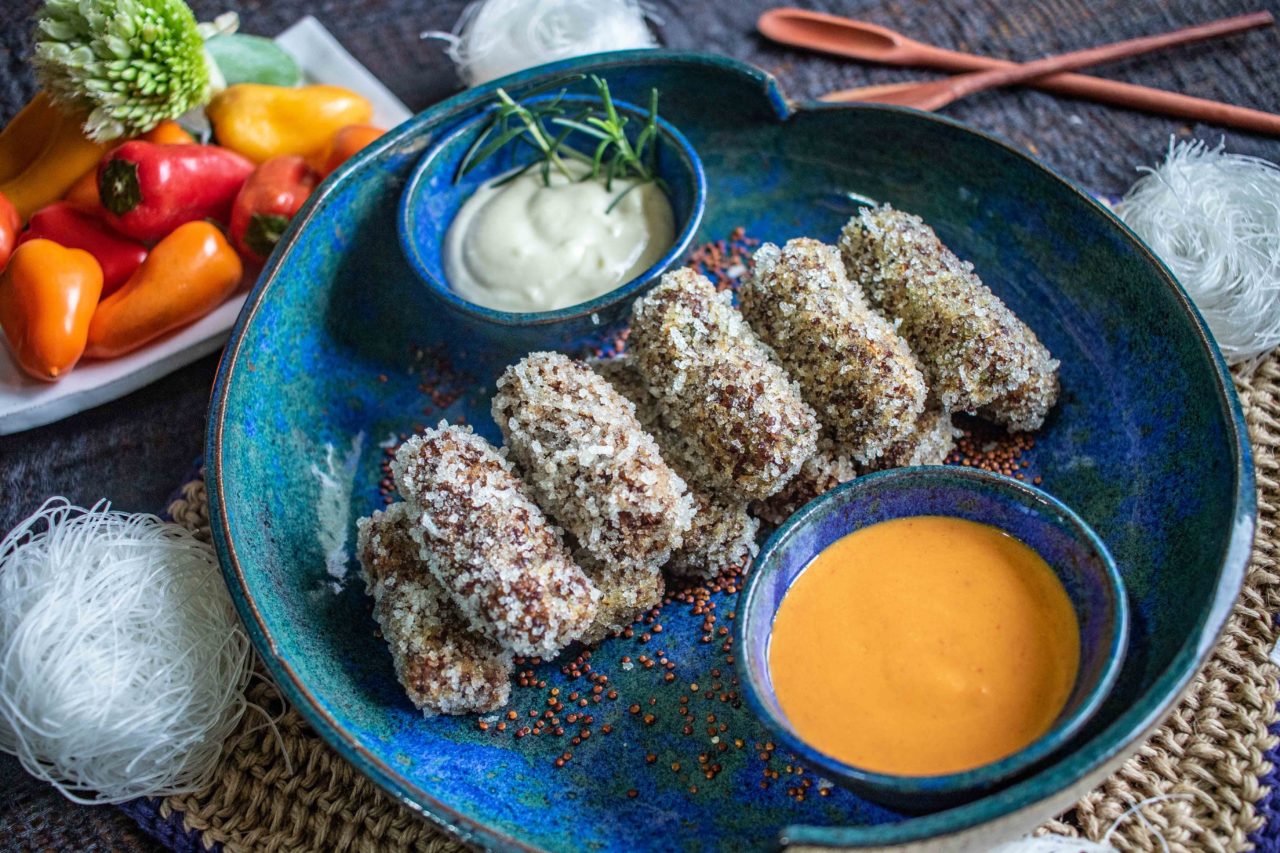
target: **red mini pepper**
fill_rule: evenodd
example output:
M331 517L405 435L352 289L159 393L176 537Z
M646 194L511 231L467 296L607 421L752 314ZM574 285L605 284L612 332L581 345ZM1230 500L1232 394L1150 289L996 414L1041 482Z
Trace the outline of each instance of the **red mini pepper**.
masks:
M98 178L101 201L111 225L123 234L148 243L160 240L179 226L188 222L209 219L226 222L236 195L255 167L249 160L225 148L207 145L163 145L135 140L122 144L105 156L99 166Z
M141 264L148 254L147 248L141 243L118 234L95 216L69 202L57 202L38 211L30 218L28 230L18 239L19 245L33 239L48 239L67 248L81 249L90 253L100 264L103 274L102 296L107 296L123 285Z
M275 247L290 221L318 184L320 177L301 156L283 155L264 161L243 185L233 205L229 232L233 245L247 259L262 263Z
M21 227L21 218L16 208L3 193L0 193L0 270L3 270L7 263L11 254L16 247L16 241L18 232Z

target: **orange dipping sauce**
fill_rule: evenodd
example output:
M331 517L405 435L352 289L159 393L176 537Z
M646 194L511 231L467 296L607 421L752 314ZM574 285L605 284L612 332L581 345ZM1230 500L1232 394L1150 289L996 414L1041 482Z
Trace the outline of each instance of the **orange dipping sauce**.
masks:
M1079 629L1073 606L1056 574L1034 550L997 528L957 518L924 516L881 521L828 545L799 575L784 597L774 621L767 662L782 711L800 737L819 750L861 770L921 777L964 771L998 760L1027 746L1050 728L1071 693L1079 664Z

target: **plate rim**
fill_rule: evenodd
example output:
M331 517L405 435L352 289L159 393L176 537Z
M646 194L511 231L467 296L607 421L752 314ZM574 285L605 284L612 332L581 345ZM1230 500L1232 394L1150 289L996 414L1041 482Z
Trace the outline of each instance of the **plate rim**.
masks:
M903 107L862 104L833 104L811 100L791 101L770 73L735 58L698 52L642 49L588 55L533 68L463 91L424 110L392 130L342 166L317 189L250 290L219 363L211 395L205 449L211 532L225 581L254 647L285 696L331 747L387 793L461 840L497 849L535 851L541 849L457 811L415 785L378 758L334 719L318 696L306 687L267 633L231 539L224 503L222 444L229 381L239 359L245 331L255 317L291 249L321 204L342 190L346 178L380 153L398 146L426 148L436 128L467 113L499 87L527 83L530 79L589 67L596 70L651 64L699 66L730 72L757 86L780 122L800 113L834 110L903 113L974 135L1043 171L1120 229L1162 277L1192 321L1199 345L1213 365L1234 458L1235 501L1231 534L1220 557L1217 591L1181 647L1143 696L1160 698L1133 722L1128 711L1083 746L1044 770L1001 791L964 806L890 824L862 827L787 825L779 829L779 843L818 846L900 846L931 839L955 838L1034 810L1120 762L1163 721L1210 655L1225 628L1244 580L1256 525L1255 475L1246 423L1226 364L1197 308L1168 268L1142 240L1109 209L1057 171L1000 136L947 117ZM1077 782L1046 791L1025 790L1045 772L1071 773ZM1113 748L1094 742L1118 727L1124 730Z

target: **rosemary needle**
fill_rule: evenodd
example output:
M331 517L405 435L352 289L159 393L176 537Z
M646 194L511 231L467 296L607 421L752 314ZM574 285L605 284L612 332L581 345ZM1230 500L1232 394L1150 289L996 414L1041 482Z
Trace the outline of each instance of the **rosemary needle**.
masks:
M619 114L606 81L593 74L590 79L600 100L600 106L583 108L571 113L566 105L564 88L552 98L521 102L499 87L496 92L497 103L490 121L465 154L459 166L455 180L460 179L509 145L524 144L536 149L539 156L500 181L498 185L514 180L533 168L538 168L544 185L549 186L553 170L570 179L576 179L565 163L566 158L589 164L589 171L576 180L602 180L611 192L615 179L635 182L615 198L606 212L610 211L635 186L650 182L663 183L657 176L658 114L658 90L651 88L645 124L632 142L627 133L628 117ZM575 132L595 141L594 148L589 155L566 143L566 139Z

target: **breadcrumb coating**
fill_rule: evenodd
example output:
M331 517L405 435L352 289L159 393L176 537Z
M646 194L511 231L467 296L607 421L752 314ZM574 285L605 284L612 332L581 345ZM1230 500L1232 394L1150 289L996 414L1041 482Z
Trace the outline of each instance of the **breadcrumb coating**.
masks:
M843 229L839 244L850 278L861 286L873 305L895 321L922 366L931 391L947 411L981 412L1017 430L1037 429L1057 398L1057 363L1031 330L976 276L970 263L960 260L919 217L884 206L859 212Z
M474 630L482 632L516 654L549 658L583 634L594 618L600 593L570 557L557 529L548 522L503 454L469 428L442 424L406 441L397 451L391 470L400 493L411 506L414 523L410 531L430 572L441 583Z
M731 303L730 293L718 293L708 280L687 268L666 273L657 287L633 305L631 334L627 342L652 394L657 398L664 425L685 437L690 451L686 459L690 479L723 494L743 501L770 496L792 477L814 450L818 432L817 418L802 398L799 387L774 360Z
M635 565L624 568L606 566L595 562L589 558L581 558L584 569L600 591L601 597L596 617L581 639L582 643L593 644L630 626L647 611L660 605L665 591L665 585L661 569L652 565Z
M838 249L807 237L788 241L783 248L766 242L753 255L753 272L739 292L743 316L764 342L770 345L789 374L799 383L803 396L841 452L861 462L870 461L911 434L925 405L926 385L915 358L892 324L870 308L859 288L848 279Z
M692 526L685 532L682 546L675 550L662 569L671 576L678 578L711 579L728 567L742 564L754 557L758 550L756 539L759 523L748 511L746 502L721 499L689 478L682 461L685 455L679 436L666 428L661 422L657 402L649 392L633 357L624 354L613 358L592 360L591 366L621 394L634 404L636 418L654 437L664 457L678 473L684 476L695 504Z
M604 379L621 395L632 403L635 416L640 425L656 439L663 455L673 467L678 467L683 461L679 454L675 459L671 458L673 449L666 443L672 436L662 423L657 400L649 392L647 384L634 356L625 352L614 357L589 359L587 363L591 369ZM687 485L692 488L698 484L686 480Z
M419 547L410 534L414 515L407 504L398 503L358 521L357 552L366 586L374 601L374 615L392 655L395 671L410 700L427 715L487 712L505 706L511 693L512 655L491 640L472 631L436 579L429 572L419 555Z
M1029 381L1015 388L1007 394L978 410L977 414L986 419L1005 426L1012 431L1032 431L1040 428L1059 395L1059 384L1056 370L1058 362L1052 361L1053 369L1033 374Z
M780 525L808 502L841 484L855 478L857 471L853 461L845 454L838 451L830 439L824 437L820 442L817 452L803 465L799 473L777 493L766 500L754 502L751 508L755 515L769 524Z
M953 427L950 414L944 411L935 403L930 402L911 435L886 450L884 454L868 465L862 466L863 473L893 468L923 465L941 465L955 446L955 440L960 432Z
M697 510L691 529L686 533L683 546L676 550L663 568L673 577L684 579L712 580L730 566L745 565L758 554L757 535L760 521L751 515L745 503L727 503L706 492L694 492Z
M608 571L661 566L692 523L694 505L684 482L664 460L656 443L635 417L635 406L586 364L558 353L537 351L508 368L499 379L491 413L504 434L506 448L540 507L575 538L579 546Z

